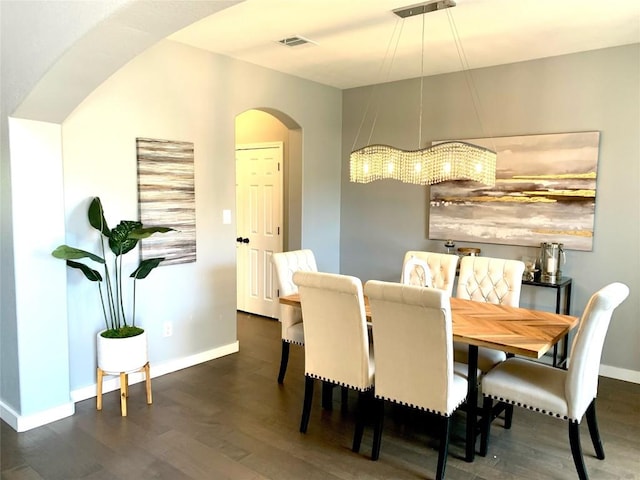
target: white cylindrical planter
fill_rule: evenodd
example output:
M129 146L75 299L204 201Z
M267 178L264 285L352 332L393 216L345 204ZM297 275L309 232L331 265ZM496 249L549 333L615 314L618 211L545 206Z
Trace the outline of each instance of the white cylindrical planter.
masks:
M108 374L115 374L126 373L139 370L148 362L147 335L146 331L141 334L133 337L121 338L105 338L101 336L101 332L97 334L97 357L98 367Z

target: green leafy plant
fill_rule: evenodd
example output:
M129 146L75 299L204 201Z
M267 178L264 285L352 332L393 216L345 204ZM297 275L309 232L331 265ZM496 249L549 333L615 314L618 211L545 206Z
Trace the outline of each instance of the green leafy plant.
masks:
M81 270L87 279L93 282L97 282L106 329L101 336L110 338L129 337L140 334L144 330L135 326L136 280L145 279L165 258L154 258L143 260L130 275L133 280L133 309L130 325L125 313L123 294L122 256L135 248L139 241L156 233L165 233L174 229L168 227L154 226L144 226L141 222L124 220L110 230L105 219L102 204L99 197L94 197L89 205L88 218L90 225L100 233L101 256L90 252L66 245L59 246L51 253L54 257L65 260L69 267ZM96 270L84 263L75 260L86 258L101 265L104 272L104 277ZM110 269L106 256L107 252L106 244L112 254L112 264Z

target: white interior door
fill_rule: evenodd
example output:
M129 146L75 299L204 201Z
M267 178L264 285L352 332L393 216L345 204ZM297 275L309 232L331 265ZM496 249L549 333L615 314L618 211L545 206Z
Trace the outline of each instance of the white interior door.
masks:
M237 309L244 311L274 318L278 318L277 283L271 261L271 254L282 251L282 205L283 201L282 186L283 145L281 141L270 143L236 146L236 159L237 279Z

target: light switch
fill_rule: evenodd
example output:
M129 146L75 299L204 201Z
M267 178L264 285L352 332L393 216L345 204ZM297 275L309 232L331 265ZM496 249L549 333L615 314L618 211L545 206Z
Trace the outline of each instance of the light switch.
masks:
M223 224L231 224L231 211L227 209L223 210Z

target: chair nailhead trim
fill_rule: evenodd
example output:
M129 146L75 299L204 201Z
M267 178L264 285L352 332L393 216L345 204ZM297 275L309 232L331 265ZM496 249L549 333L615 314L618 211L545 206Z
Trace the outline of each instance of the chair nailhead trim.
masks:
M493 399L504 403L508 403L514 405L534 411L565 420L569 420L573 422L577 422L577 420L568 418L568 416L559 414L535 407L530 406L525 404L507 399L498 396L492 395L484 395L485 397L487 396Z
M305 345L303 344L305 343L296 341L285 339L284 341L287 343L303 346Z
M338 386L345 387L361 392L365 392L373 389L373 385L370 385L364 388L358 387L341 382L338 382L332 379L319 376L314 374L310 374L306 373L305 375L308 377L323 381L329 382Z
M452 415L455 410L457 410L460 405L466 401L466 398L464 399L454 407L450 413L440 411L419 406L389 398L382 396L376 394L375 397L386 401L416 409L423 411L425 411L436 414L440 416L448 417Z

